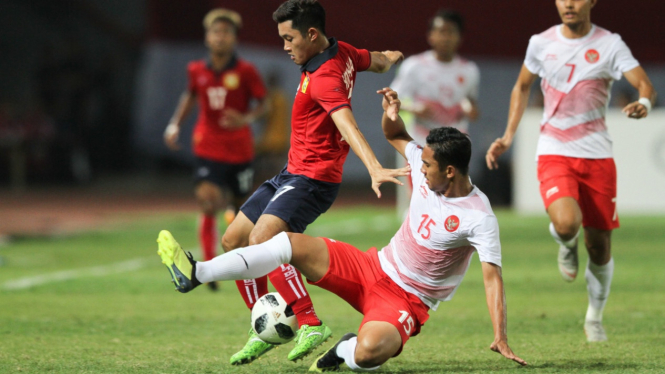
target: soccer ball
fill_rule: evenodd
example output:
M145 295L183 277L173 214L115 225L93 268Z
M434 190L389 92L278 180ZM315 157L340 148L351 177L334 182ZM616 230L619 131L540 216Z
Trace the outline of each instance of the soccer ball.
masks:
M258 299L251 312L251 320L254 331L263 341L274 344L282 344L291 341L295 336L298 329L298 325L296 317L292 309L278 293L269 293Z

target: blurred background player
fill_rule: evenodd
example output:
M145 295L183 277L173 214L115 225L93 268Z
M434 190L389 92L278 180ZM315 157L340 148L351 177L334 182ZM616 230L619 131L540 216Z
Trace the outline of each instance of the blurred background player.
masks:
M454 127L465 133L468 132L469 121L474 121L478 116L477 102L480 79L479 70L475 63L459 56L457 52L461 44L464 27L464 19L458 12L443 9L438 11L430 21L427 41L432 49L404 59L391 86L400 96L403 103L402 110L413 114L413 127L410 131L411 136L422 144L431 129L444 126Z
M408 216L389 244L380 251L373 247L365 253L346 243L326 238L316 238L305 235L280 233L266 242L222 255L209 262L196 262L187 257L170 233L164 230L159 234L159 254L171 273L179 291L188 292L202 282L253 277L264 274L283 263L289 263L302 271L310 283L335 293L364 315L358 334L346 334L311 365L310 372L337 371L342 363L354 370L374 370L391 358L399 355L409 338L418 334L429 317L429 310L436 310L441 302L451 300L469 267L473 253L477 250L481 263L487 304L494 332L490 349L522 365L527 363L513 353L507 342L507 312L501 266L501 249L498 223L486 196L469 180L468 167L471 156L471 143L468 136L453 128L445 127L431 130L424 148L412 140L398 115L399 103L395 91L384 89L377 92L384 95L382 126L386 138L419 172L412 177L419 190L412 197Z
M240 15L235 11L219 8L210 11L203 20L205 31L205 43L210 52L209 59L190 62L187 67L188 89L182 94L174 114L164 133L165 144L172 150L179 150L178 140L182 123L198 101L199 113L193 135L193 150L196 157L195 176L195 196L202 212L199 224L199 238L204 260L215 257L218 240L216 217L218 211L232 205L225 217L229 224L235 215L235 211L244 201L253 187L253 168L254 148L252 132L249 124L264 113L266 90L259 74L252 64L239 58L236 53L237 35L242 23ZM250 109L251 100L257 100L257 105ZM209 287L214 290L218 287L212 282Z
M371 52L325 36L325 10L316 0L290 0L281 4L273 15L280 36L284 41L284 49L295 64L300 65L301 77L292 109L290 147L287 166L276 176L262 184L242 207L222 238L222 246L226 252L253 244L263 243L282 231L302 233L318 216L328 210L336 198L341 181L344 162L351 147L368 169L372 182L372 188L380 198L379 186L386 181L401 184L395 177L408 175L408 167L395 170L383 168L359 129L351 109L351 99L357 71L387 72L393 64L403 59L402 53L394 51ZM290 361L302 359L331 336L332 332L318 317L299 273L293 266L286 264L268 274L272 284L294 311L299 325L295 346L288 355ZM250 328L248 341L243 349L230 358L233 365L249 363L275 346L262 342ZM249 310L261 296L268 292L267 279L264 277L235 282Z
M469 122L477 119L479 114L477 102L480 80L480 73L475 63L458 56L458 50L461 44L464 30L464 19L457 11L440 9L430 21L427 41L431 49L408 58L402 63L390 88L398 92L402 101L402 111L413 115L402 115L406 118L410 135L420 144L424 144L425 138L431 129L445 126L454 127L467 134ZM397 196L398 214L402 215L408 206L410 197L410 189L398 189ZM401 155L397 155L399 164L404 162Z
M646 117L655 101L655 92L647 75L620 36L591 23L590 14L597 0L556 0L556 7L563 23L531 37L524 62L512 92L507 126L504 136L493 142L485 155L489 169L497 168L497 158L511 146L517 128L524 112L532 83L540 75L544 99L544 111L537 148L538 174L541 195L550 219L550 233L559 245L558 265L563 279L570 282L576 278L578 271L578 235L581 224L584 228L584 240L589 256L585 273L589 302L585 319L584 330L589 342L608 340L602 324L602 313L609 295L614 266L611 254L611 231L619 226L616 204L616 169L612 154L612 143L605 122L605 117L612 81L620 79L622 74L639 93L639 100L627 104L622 110L628 117L637 119Z

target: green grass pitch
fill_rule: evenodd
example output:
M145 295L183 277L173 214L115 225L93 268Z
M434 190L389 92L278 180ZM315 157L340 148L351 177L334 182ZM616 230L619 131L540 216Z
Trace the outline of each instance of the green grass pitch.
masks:
M285 359L293 343L277 348L249 366L233 367L228 364L229 357L245 343L250 316L232 282L225 282L217 294L201 288L185 296L174 291L167 272L157 257L155 240L160 229L170 229L183 246L198 256L195 215L191 214L138 222L130 226L55 238L23 238L0 248L4 263L0 268L0 373L282 373L305 372L316 355L294 364ZM557 247L548 235L546 216L524 218L507 211L498 211L503 251L503 270L507 293L509 341L514 351L531 365L523 368L488 350L493 338L477 255L453 301L441 304L420 333L409 341L403 353L380 369L385 373L504 373L515 372L552 373L665 373L665 273L664 269L665 217L622 217L622 227L613 234L613 249L616 266L612 292L603 320L609 337L608 343L586 344L582 328L587 303L584 276L569 285L561 280L556 267ZM359 207L331 210L310 227L309 233L346 241L362 249L386 244L399 225L392 208ZM310 285L310 291L318 313L335 333L326 348L345 332L356 331L362 316L335 296Z

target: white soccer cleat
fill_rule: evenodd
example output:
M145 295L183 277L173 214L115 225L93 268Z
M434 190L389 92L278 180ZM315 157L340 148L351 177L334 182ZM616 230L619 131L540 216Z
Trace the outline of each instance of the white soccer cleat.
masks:
M587 336L587 342L600 342L607 341L607 336L603 327L601 321L596 321L586 320L584 326L585 335Z
M565 281L570 282L574 281L577 275L578 271L578 249L577 244L571 249L561 244L559 248L558 259L558 265L560 273L562 277Z

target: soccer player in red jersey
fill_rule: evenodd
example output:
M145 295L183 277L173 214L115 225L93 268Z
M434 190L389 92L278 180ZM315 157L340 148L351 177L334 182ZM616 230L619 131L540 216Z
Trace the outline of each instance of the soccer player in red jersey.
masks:
M541 195L551 222L550 233L559 246L558 265L563 279L572 283L578 272L578 236L581 225L584 230L584 241L589 257L585 272L589 302L585 319L584 330L589 342L606 341L607 337L602 324L602 314L609 295L614 267L611 251L611 233L620 226L616 209L616 170L612 153L612 142L605 123L605 115L612 82L624 76L639 93L640 99L625 106L622 111L630 118L639 119L647 116L655 99L656 94L646 73L619 35L591 23L591 11L597 0L558 0L554 3L563 22L531 38L524 63L511 95L508 123L504 136L493 142L486 154L487 165L491 169L497 166L497 158L510 147L528 100L530 87L538 75L542 78L541 85L544 98L544 111L537 148L538 168Z
M284 49L301 69L301 78L292 109L290 149L286 168L276 176L262 184L241 208L239 214L222 237L222 246L227 251L253 244L262 243L282 231L302 233L308 225L331 206L337 195L341 181L343 165L350 148L358 155L369 171L374 191L380 197L379 186L386 181L401 184L395 177L409 174L408 167L396 170L383 169L359 129L351 109L351 99L357 71L385 72L404 56L398 51L370 52L326 36L325 29L325 10L316 0L289 0L280 5L273 15L280 36L284 41ZM299 273L293 266L286 264L269 274L271 283L292 308L298 319L299 329L295 347L288 355L289 360L295 361L304 357L330 337L331 331L317 316ZM250 328L250 337L244 348L230 358L231 364L243 364L251 362L275 346L258 340ZM267 293L267 277L236 282L247 305L250 310L258 298Z
M253 186L253 137L249 124L265 112L263 103L266 92L262 79L254 66L236 56L237 33L242 24L240 15L235 11L219 8L211 11L204 17L205 42L210 52L209 59L190 62L187 67L188 87L181 97L174 114L164 134L165 143L172 150L179 149L178 140L182 123L198 101L199 115L193 132L193 150L196 157L195 184L195 195L202 212L199 229L199 237L204 259L215 258L218 240L216 218L217 211L230 205L241 207ZM253 109L249 109L252 99L259 101ZM216 283L209 283L210 288L216 290Z
M266 242L223 254L208 262L197 262L186 254L168 231L159 232L158 253L169 271L178 291L186 294L205 281L243 279L259 276L287 262L300 269L310 283L334 293L347 302L364 316L357 334L348 333L313 363L309 370L316 372L337 371L344 362L353 371L373 371L391 358L399 355L407 341L418 334L429 317L430 310L437 310L441 303L452 299L469 267L474 252L478 252L481 264L487 304L495 338L488 348L521 365L528 364L513 352L508 344L507 329L507 308L502 275L501 247L498 223L487 198L469 179L468 167L471 156L471 143L468 136L451 127L431 129L424 147L412 140L398 114L400 102L395 91L385 88L377 93L384 95L382 127L386 140L420 173L414 173L413 180L418 189L411 199L408 217L387 245L379 251L375 247L363 252L349 244L326 238L315 238L303 234L282 232Z

